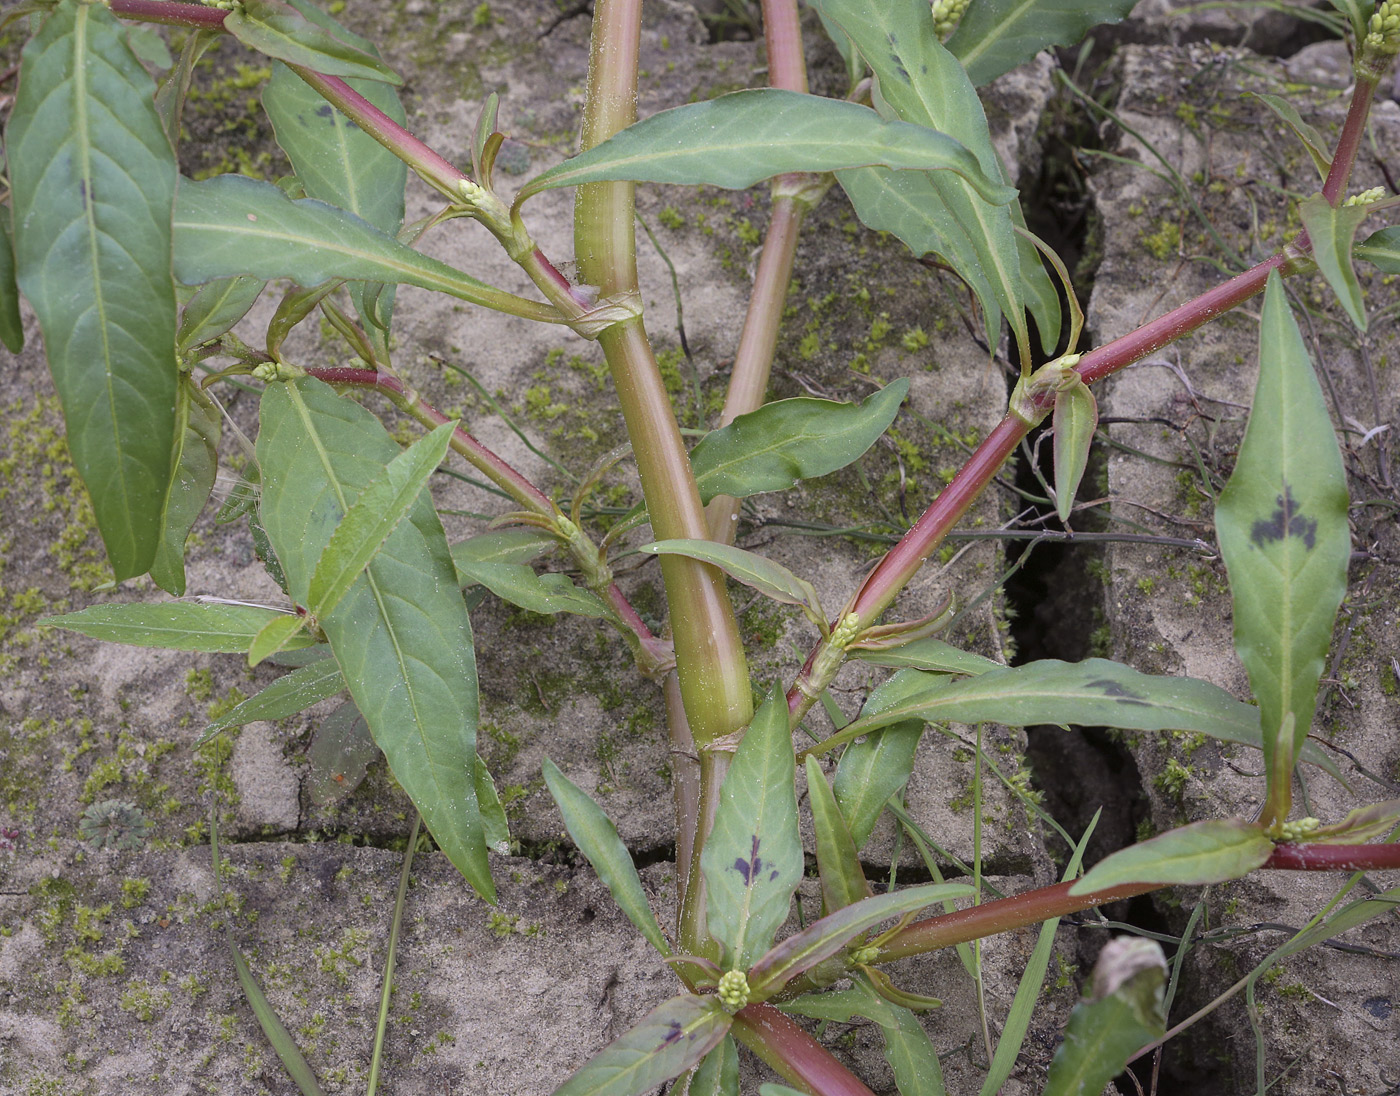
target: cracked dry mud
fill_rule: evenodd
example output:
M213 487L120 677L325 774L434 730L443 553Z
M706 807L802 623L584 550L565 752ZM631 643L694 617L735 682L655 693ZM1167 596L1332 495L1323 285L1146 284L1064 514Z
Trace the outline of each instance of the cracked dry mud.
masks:
M56 431L59 422L30 319L28 350L1 371L4 565L0 578L0 1093L292 1093L237 987L227 943L238 943L329 1092L362 1091L378 1002L379 972L410 808L379 763L352 794L329 801L314 795L306 748L335 702L193 748L205 721L278 674L231 656L188 656L106 645L34 626L45 611L159 594L148 587L102 595L100 549ZM542 1095L675 988L674 978L571 855L539 770L548 755L614 817L664 922L674 902L667 743L656 690L630 668L624 646L586 621L533 618L488 601L473 612L483 692L482 751L508 804L517 855L495 858L500 906L481 903L437 853L415 860L387 1046L386 1092ZM912 519L1005 407L1006 380L969 335L966 298L952 279L914 263L896 242L864 231L833 193L802 238L772 395L867 396L873 379L913 378L897 441L865 458L866 486L849 472L748 509L739 541L803 572L830 604L842 601L879 546L793 535L794 519L845 526L876 511ZM1170 4L1154 0L1098 41L1115 110L1176 170L1217 231L1242 254L1262 254L1291 231L1282 190L1309 188L1311 166L1241 92L1289 85L1324 135L1342 118L1336 49L1276 15L1171 17ZM483 26L467 8L414 1L381 10L353 0L342 17L378 42L405 79L410 126L449 157L462 158L481 96L496 89L520 181L567 154L579 119L588 21L527 0L492 3ZM1112 381L1100 397L1112 441L1102 475L1113 514L1175 537L1210 539L1210 497L1229 468L1253 380L1254 316L1240 314ZM437 360L467 368L546 450L580 467L618 442L596 346L408 289L400 292L398 361L439 407L464 412L483 441L546 486L559 478ZM1010 595L1023 651L1036 643L1068 658L1106 652L1152 672L1193 673L1245 695L1219 562L1188 550L1112 545L1091 568L1078 556L1052 573L1034 554L1026 567L1054 596ZM640 260L650 331L674 376L683 425L704 426L721 395L768 202L764 188L738 193L644 187L638 207L679 275L694 376L680 351L668 269L643 238ZM1091 219L1072 242L1094 284L1087 340L1102 342L1216 282L1213 244L1141 143L1099 119L1091 143L1131 162L1088 156ZM1395 1082L1396 969L1389 958L1321 949L1291 960L1258 997L1270 1079L1294 1063L1276 1092L1379 1092ZM1046 752L1080 759L1048 794L1114 804L1104 842L1131 841L1134 827L1252 811L1259 795L1255 759L1184 741L1084 739L1050 730ZM1354 511L1357 561L1319 725L1375 775L1395 773L1397 583L1394 511L1378 504ZM1375 330L1362 359L1318 280L1296 279L1294 290L1321 310L1312 332L1347 443L1354 499L1395 499L1395 460L1366 431L1397 419L1395 335ZM763 82L761 43L711 42L690 5L663 0L647 5L640 112ZM988 108L1003 156L1018 167L1029 201L1056 213L1041 164L1070 155L1054 138L1077 107L1052 94L1051 63L1044 59L998 82ZM984 1061L972 987L951 951L904 964L901 983L946 1001L928 1020L952 1093L977 1092ZM929 732L908 789L909 812L955 856L972 857L971 754L961 742ZM1160 1091L1252 1091L1255 1045L1242 1005L1231 1002L1178 1046ZM1102 927L1062 923L1049 982L1007 1093L1037 1093L1082 972L1107 936ZM1054 880L1063 852L995 781L984 804L987 870L1007 893ZM1324 902L1334 881L1277 875L1215 889L1207 900L1211 930L1301 923ZM229 49L190 127L213 135L218 109L239 123L189 170L278 169ZM203 518L189 564L191 593L276 600L246 531ZM1186 965L1177 1019L1229 984L1283 938L1267 929L1196 946ZM803 621L737 594L760 682L785 672L813 637ZM951 588L970 601L1007 567L993 541L979 540L946 573L918 578L899 605L904 617L921 615ZM155 826L144 850L94 852L77 838L84 809L109 798L137 803ZM484 233L455 226L426 240L426 249L511 290L527 286ZM1036 935L1028 930L986 943L988 1009L1003 1017ZM1012 656L1005 602L995 596L962 619L956 639L993 658ZM871 1031L832 1025L831 1042L878 1093L894 1085ZM570 195L550 191L530 205L530 225L551 256L570 255ZM1363 157L1357 187L1384 182L1378 162L1398 168L1400 109L1377 104L1375 163ZM1179 934L1195 891L1111 912ZM1020 773L1024 733L986 727L985 745L1009 777ZM1327 778L1310 778L1313 813L1338 818L1354 800ZM812 27L813 90L840 95L838 70ZM471 513L502 509L459 483L442 483L439 504ZM655 571L640 567L623 580L643 613L660 610ZM984 498L967 520L990 529L1022 504L1008 494ZM1394 924L1381 920L1348 938L1364 948L1400 952ZM206 819L218 808L228 892L214 886ZM837 702L853 713L873 677L852 667L837 682ZM897 845L886 822L865 852L873 872L884 875ZM339 353L312 330L294 346L303 361ZM257 407L233 396L229 414L251 436ZM479 517L449 518L453 540L481 528ZM429 194L410 184L409 218L428 212ZM1356 791L1376 799L1395 794L1354 775Z

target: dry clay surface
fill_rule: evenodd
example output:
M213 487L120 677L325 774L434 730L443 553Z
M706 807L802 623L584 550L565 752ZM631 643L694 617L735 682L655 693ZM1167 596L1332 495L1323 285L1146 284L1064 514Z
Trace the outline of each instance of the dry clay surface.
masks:
M194 749L206 720L277 677L231 656L185 656L105 645L34 627L44 611L162 594L146 588L96 595L101 551L68 466L31 319L26 354L0 374L8 421L0 446L6 469L0 753L0 1093L291 1093L237 986L228 944L237 943L329 1091L360 1092L369 1058L387 928L411 808L379 764L351 795L321 795L306 751L334 702L277 725L258 723ZM668 749L657 691L629 667L625 646L588 622L527 617L489 601L473 612L484 696L481 747L507 803L517 854L495 860L500 906L481 903L437 853L415 860L387 1047L385 1091L410 1094L544 1093L678 986L585 867L575 866L539 772L545 755L599 799L646 868L643 880L664 923L674 903ZM865 232L833 194L803 239L772 394L864 398L878 382L910 376L913 394L895 445L876 448L862 469L746 507L739 541L807 574L830 607L841 603L875 557L872 545L790 535L794 519L843 526L871 517L913 518L1005 407L1005 379L968 334L965 299L952 280L913 263L897 243ZM491 18L410 0L404 12L346 11L405 77L410 126L450 157L463 160L481 97L502 94L503 162L523 180L567 154L577 128L586 62L586 17L555 19L527 0L489 5ZM480 438L545 485L569 487L438 360L465 367L540 447L577 472L621 440L597 349L570 336L404 290L398 308L398 365L445 411L464 414ZM683 426L708 426L721 398L767 207L766 194L643 188L638 206L679 275L690 362L680 350L669 270L645 241L640 256L649 327L674 380ZM750 42L710 43L690 7L665 0L647 6L640 113L763 81L762 48ZM1154 665L1116 604L1176 607L1188 587L1170 587L1157 557L1113 555L1108 616L1119 649L1147 669L1194 673L1240 690L1217 586L1198 637L1170 633L1171 659ZM1146 188L1140 217L1111 216L1100 289L1113 278L1140 295L1114 311L1101 291L1091 321L1098 341L1210 283L1210 271L1177 261L1144 266L1141 225L1182 216L1169 195ZM1353 992L1341 1010L1298 997L1267 1013L1274 1062L1288 1061L1319 1035L1306 1081L1324 1081L1323 1054L1345 1053L1366 1084L1379 1084L1386 1028ZM953 953L910 963L900 982L948 1002L928 1020L953 1093L978 1091L984 1061L973 993ZM971 751L928 734L906 796L911 814L955 856L971 857ZM245 528L204 518L190 559L190 592L276 602ZM1056 871L1024 810L994 781L987 792L984 853L1008 893L1051 881ZM1041 153L1033 142L1051 88L1044 61L1001 82L989 109L1004 157L1033 175ZM800 619L735 590L761 682L787 673L814 636ZM1037 1092L1074 989L1066 959L1058 961L1008 1093ZM989 542L978 542L945 574L918 579L898 608L905 618L926 613L950 588L972 601L1005 565ZM110 798L137 805L155 825L145 850L93 852L76 838L84 809ZM454 224L423 246L496 285L529 289L485 234ZM1003 1017L1036 936L1022 932L987 945L989 1010ZM1230 923L1304 918L1289 884L1240 887ZM564 260L571 251L568 194L546 193L528 206L530 225L547 253ZM1306 985L1330 1000L1391 975L1383 960L1311 957L1330 980ZM829 1036L877 1092L893 1089L872 1031L834 1027ZM956 639L995 659L1006 655L996 599L963 618ZM1172 104L1189 91L1195 70L1175 51L1151 68ZM1020 776L1021 732L987 728L985 745L1010 778ZM462 511L500 513L499 500L444 482L439 503ZM643 613L660 610L656 573L639 568L622 582ZM876 677L848 668L835 693L849 715ZM217 809L228 871L222 891L211 868L207 816ZM304 361L328 364L345 355L313 332L294 345ZM883 872L896 843L887 823L865 854ZM252 437L256 401L229 397L230 418ZM1245 810L1251 784L1240 788L1196 813ZM1115 493L1154 499L1161 485L1113 480ZM1006 516L990 497L968 519L989 528ZM1225 1052L1252 1061L1248 1033L1228 1032ZM1164 826L1204 795L1153 807ZM409 219L432 210L429 194L410 183ZM1160 582L1154 598L1135 597L1137 565ZM1389 773L1395 760L1377 738L1366 765ZM816 68L814 87L841 94L834 68ZM453 540L482 528L480 518L449 519ZM1100 203L1123 199L1109 175L1100 175ZM1250 381L1221 377L1237 403ZM226 435L226 466L242 458ZM636 485L611 479L620 499Z

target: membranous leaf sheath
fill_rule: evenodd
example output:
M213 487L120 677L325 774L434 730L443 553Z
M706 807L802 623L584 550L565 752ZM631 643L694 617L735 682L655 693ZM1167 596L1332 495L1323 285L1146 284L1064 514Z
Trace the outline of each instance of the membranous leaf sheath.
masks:
M60 4L24 51L19 86L5 139L13 202L17 283L39 317L49 364L63 406L72 458L88 489L111 565L118 581L149 569L162 537L162 517L175 434L176 371L175 362L176 301L171 272L171 216L176 180L175 157L153 104L154 84L124 42L122 28L103 6L69 1Z
M478 706L476 674L470 624L440 521L425 491L321 624L356 703L400 784L414 801L438 844L473 886L488 899L494 896L473 777ZM306 378L269 386L263 396L257 454L262 477L261 520L282 565L291 595L300 604L307 604L317 563L346 511L401 451L373 414L319 382Z
M1215 510L1217 533L1233 591L1235 645L1259 704L1271 810L1280 820L1286 814L1293 762L1312 725L1317 689L1337 610L1344 595L1350 551L1345 473L1324 397L1278 276L1273 274L1267 287L1260 327L1260 377L1236 466ZM1292 735L1282 735L1286 715L1293 715Z

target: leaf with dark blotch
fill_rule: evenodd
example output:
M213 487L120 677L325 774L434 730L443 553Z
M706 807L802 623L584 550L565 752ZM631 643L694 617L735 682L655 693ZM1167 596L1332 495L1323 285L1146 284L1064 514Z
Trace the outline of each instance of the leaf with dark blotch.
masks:
M1126 17L1137 0L978 0L970 5L947 44L949 50L962 62L974 84L981 86L1027 61L1047 47L1075 45L1094 26L1103 23L1115 23Z
M818 761L810 756L805 763L809 801L814 819L817 858L824 912L834 912L866 897L871 893L860 864L857 848Z
M764 492L787 490L801 480L823 476L848 465L868 450L892 423L908 391L909 381L900 377L857 405L804 397L772 402L704 436L691 453L691 464L704 502L718 495L745 497Z
M754 964L748 974L752 1001L762 1000L805 971L838 953L859 935L883 921L940 902L973 894L975 889L965 884L928 884L868 898L830 914L777 944Z
M19 354L24 346L24 334L19 309L19 295L16 283L16 273L9 207L0 207L0 341L12 354Z
M67 629L101 640L139 646L202 652L244 652L268 621L287 617L286 613L259 606L205 602L175 601L171 602L97 605L76 612L43 619L38 623ZM315 639L302 634L288 646L301 647L314 645Z
M698 1063L722 1041L732 1022L731 1016L723 1011L715 998L683 994L663 1003L584 1065L559 1087L552 1096L639 1096L654 1089Z
M147 572L161 538L161 517L174 445L176 299L171 275L170 213L175 189L175 157L152 103L154 83L125 45L124 30L104 6L64 0L24 50L18 88L5 139L13 203L17 283L39 318L49 365L62 402L72 458L92 498L95 516L117 580Z
M1246 431L1232 476L1221 494L1215 511L1216 529L1232 590L1235 645L1259 703L1266 768L1272 789L1290 780L1293 759L1311 728L1317 689L1338 608L1345 593L1350 550L1345 472L1324 396L1278 276L1271 275L1260 324L1260 374ZM1293 732L1285 743L1280 734L1287 714L1293 713Z
M182 376L177 394L176 417L176 447L173 456L173 474L167 492L161 520L162 537L150 569L151 579L162 589L175 596L184 596L185 590L184 549L193 524L205 506L215 481L217 470L217 448L223 424L219 410L188 376Z
M479 893L494 897L473 776L477 714L477 683L470 625L440 521L426 493L422 494L334 609L319 620L356 702L397 779L413 801L440 847ZM261 517L296 601L306 605L315 568L341 519L357 497L401 451L374 414L311 378L269 385L262 398L257 454L262 474Z
M321 658L276 680L205 727L196 745L201 744L224 729L257 721L274 721L294 715L344 690L346 685L334 658Z
M663 955L671 955L671 949L652 911L630 853L620 838L614 825L599 806L546 758L542 772L550 792L559 808L570 836L612 894L619 906L650 943Z
M255 52L331 76L364 78L400 84L402 79L377 57L318 27L289 4L274 0L246 0L230 11L223 24L224 30Z
M545 189L608 180L695 184L741 189L786 172L820 172L875 165L957 175L971 191L988 203L1006 203L1014 198L1015 190L1002 184L999 176L950 134L896 120L883 120L875 112L858 104L773 88L737 92L659 112L531 180L517 196L516 205Z
M1102 860L1071 887L1070 894L1076 896L1131 883L1205 885L1242 877L1263 864L1272 855L1274 843L1259 825L1237 819L1203 821L1178 828L1122 850Z
M788 914L791 897L802 877L803 858L794 788L795 765L788 725L787 705L782 690L776 687L755 715L740 744L722 786L712 834L705 844L700 861L706 889L709 930L726 947L729 969L748 969L754 958L766 950Z

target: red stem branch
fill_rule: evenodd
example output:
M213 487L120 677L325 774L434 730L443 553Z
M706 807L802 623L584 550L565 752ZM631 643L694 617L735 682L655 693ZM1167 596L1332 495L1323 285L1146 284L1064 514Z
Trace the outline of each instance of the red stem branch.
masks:
M788 1082L818 1096L873 1096L872 1092L824 1047L785 1014L766 1004L751 1004L736 1014L731 1032Z

